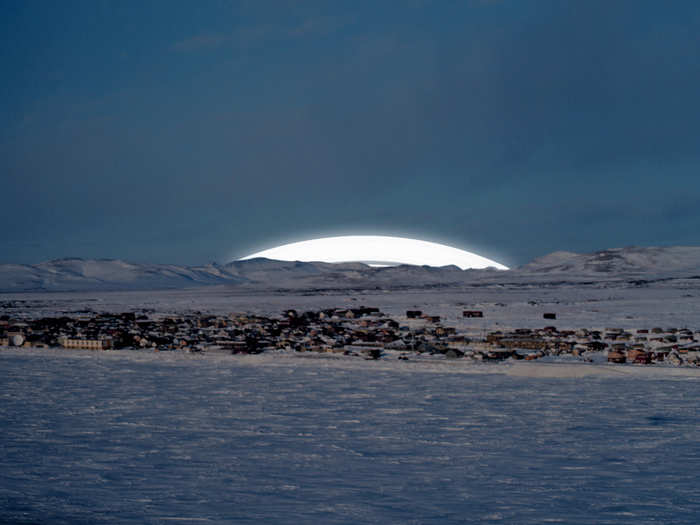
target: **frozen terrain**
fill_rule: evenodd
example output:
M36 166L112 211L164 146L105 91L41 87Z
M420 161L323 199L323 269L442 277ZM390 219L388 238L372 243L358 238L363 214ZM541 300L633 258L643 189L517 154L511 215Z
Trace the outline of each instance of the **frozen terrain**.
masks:
M38 350L0 349L0 523L40 524L145 523L439 523L695 524L700 522L700 422L700 369L540 362L480 365L461 360L370 361L326 355L264 353L258 356L193 355L175 352ZM405 324L408 308L440 316L444 325L478 335L494 329L531 328L588 329L670 327L700 329L700 252L697 248L627 249L585 255L556 253L509 272L464 272L455 268L402 267L386 268L261 260L223 266L184 267L70 259L37 265L0 266L0 313L13 319L133 311L151 316L197 312L217 314L240 312L277 316L290 307L300 311L339 307L374 306ZM462 318L463 309L483 310L484 318ZM556 320L542 319L545 312L556 313Z
M629 367L624 374L594 373L615 368L568 365L466 366L453 362L427 364L270 356L202 357L179 354L14 349L0 351L0 521L4 523L441 523L694 524L700 522L700 448L700 413L697 371Z
M625 328L650 328L654 326L700 329L700 280L692 279L632 284L625 282L589 285L562 283L555 285L506 285L459 287L447 287L443 289L396 291L383 290L318 292L300 291L291 293L245 292L224 286L210 286L183 290L37 293L0 293L0 309L13 318L140 310L159 313L183 313L199 311L214 314L227 314L233 312L247 312L264 315L279 315L288 308L306 310L338 307L375 306L393 317L402 317L406 310L416 308L432 315L440 315L447 325L465 329L534 328L544 326L543 312L557 313L557 319L545 323L563 329L618 327ZM463 309L478 309L484 312L484 319L463 319Z
M0 264L0 292L84 291L175 289L219 285L240 293L290 291L302 291L442 289L455 287L557 285L562 283L592 285L629 282L640 284L662 280L700 279L700 247L634 247L613 249L587 254L556 252L537 259L522 267L504 271L492 269L462 270L455 266L436 267L403 265L378 268L358 263L288 262L259 258L222 264L213 263L199 266L183 266L168 264L141 264L109 259L98 260L74 258L53 260L32 265L20 264Z

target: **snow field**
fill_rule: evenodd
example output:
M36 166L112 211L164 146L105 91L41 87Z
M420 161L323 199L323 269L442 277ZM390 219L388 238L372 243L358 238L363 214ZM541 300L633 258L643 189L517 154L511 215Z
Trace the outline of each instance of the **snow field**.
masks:
M280 356L196 356L174 353L65 351L67 350L0 350L0 429L0 521L19 523L170 523L174 521L217 523L546 523L697 523L700 519L700 501L696 496L700 469L697 376L667 374L668 369L608 377L604 374L577 377L576 369L613 369L580 365L455 366L451 363L375 362L361 360ZM530 377L538 370L558 370L555 377Z

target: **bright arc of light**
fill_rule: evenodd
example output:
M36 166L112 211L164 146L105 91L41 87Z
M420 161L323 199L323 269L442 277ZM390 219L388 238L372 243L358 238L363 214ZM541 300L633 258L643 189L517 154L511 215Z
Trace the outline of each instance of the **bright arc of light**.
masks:
M445 245L426 241L398 237L357 235L322 238L287 244L255 253L239 259L265 258L284 261L321 262L337 263L362 262L377 266L403 264L414 265L441 266L454 265L462 269L478 269L490 267L502 270L508 270L506 266L476 254Z

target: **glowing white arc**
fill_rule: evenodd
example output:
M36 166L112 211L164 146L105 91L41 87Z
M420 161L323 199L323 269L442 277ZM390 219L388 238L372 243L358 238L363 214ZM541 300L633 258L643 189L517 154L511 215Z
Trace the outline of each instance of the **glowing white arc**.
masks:
M322 238L288 244L251 254L239 260L243 260L262 257L270 259L286 261L321 262L339 263L344 262L357 262L439 266L454 265L464 269L493 267L497 269L508 270L506 266L476 254L441 244L413 239L385 236L369 236L359 235Z

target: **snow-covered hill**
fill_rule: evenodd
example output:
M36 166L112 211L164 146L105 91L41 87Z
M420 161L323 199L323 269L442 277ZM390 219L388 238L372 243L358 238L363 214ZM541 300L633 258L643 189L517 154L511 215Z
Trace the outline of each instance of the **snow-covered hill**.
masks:
M216 266L190 267L174 265L144 264L129 263L119 260L97 260L72 258L49 261L33 265L0 264L0 291L37 291L96 290L180 288L195 285L217 284L223 282L239 283L242 279L221 272Z
M559 274L603 276L618 275L676 275L680 273L700 274L700 247L676 246L678 247L631 247L611 249L587 254L582 254L567 252L555 252L537 259L528 264L517 269L518 274Z
M294 262L278 261L260 258L244 261L235 261L224 265L188 266L131 263L118 260L99 260L70 258L55 260L32 265L8 264L0 265L0 291L66 291L172 289L206 285L230 285L247 289L273 290L284 289L308 290L319 289L350 289L354 288L367 289L381 288L392 289L419 288L427 286L444 286L463 282L472 272L465 272L454 266L440 268L403 265L394 267L375 268L361 263L336 264L317 262ZM491 270L475 270L485 275L495 273Z
M60 259L32 265L0 264L0 292L176 289L208 285L227 285L243 290L273 290L382 289L390 290L431 288L481 284L521 284L549 282L613 281L622 279L678 277L700 277L700 247L635 248L630 247L585 254L556 252L537 259L528 264L509 271L487 270L461 270L455 266L438 267L416 266L372 267L359 263L284 262L260 258L233 262L223 265L188 266L157 264L142 264L106 259Z

